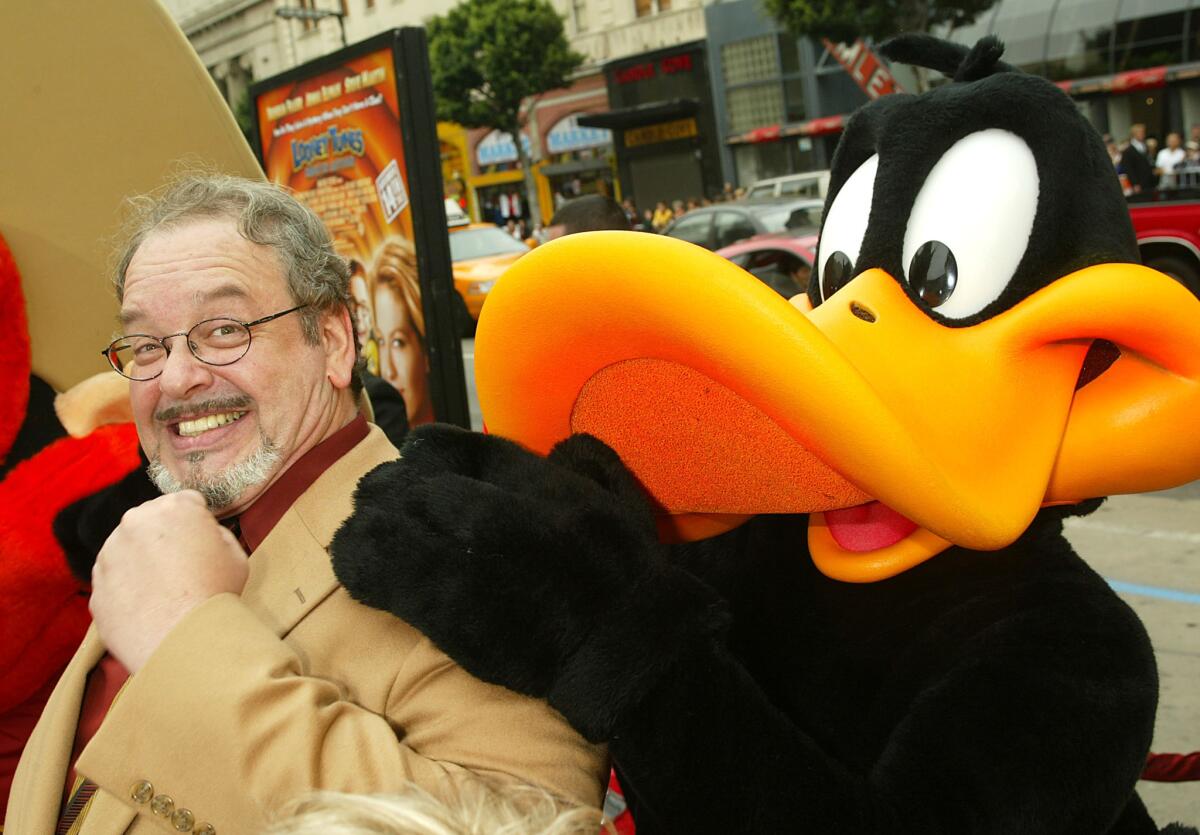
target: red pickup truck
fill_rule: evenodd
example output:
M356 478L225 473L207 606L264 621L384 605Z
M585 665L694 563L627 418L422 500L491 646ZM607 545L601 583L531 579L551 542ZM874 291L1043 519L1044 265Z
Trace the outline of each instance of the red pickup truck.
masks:
M1150 192L1130 198L1129 209L1143 263L1176 278L1200 296L1200 188Z

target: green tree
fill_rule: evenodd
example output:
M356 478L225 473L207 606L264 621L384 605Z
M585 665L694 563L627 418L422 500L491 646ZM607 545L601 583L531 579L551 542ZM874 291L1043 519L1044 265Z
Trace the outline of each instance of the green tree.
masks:
M426 24L429 41L433 84L439 118L471 127L489 127L512 135L524 173L528 204L535 225L541 221L529 157L519 137L527 114L521 110L524 100L567 84L567 76L580 66L584 57L571 49L566 39L561 18L546 0L465 0L444 15L431 18Z
M970 24L982 13L994 5L996 0L764 0L766 9L791 32L797 35L828 39L835 42L851 43L862 36L879 42L892 35L907 32L927 32L934 26L948 25L954 28Z
M255 116L250 97L249 91L245 91L232 103L230 108L239 127L248 144L253 150L254 146L254 122Z

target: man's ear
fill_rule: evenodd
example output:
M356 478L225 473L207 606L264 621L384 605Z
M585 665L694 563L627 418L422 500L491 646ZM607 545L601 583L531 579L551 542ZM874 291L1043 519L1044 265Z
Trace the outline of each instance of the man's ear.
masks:
M337 389L348 389L353 378L355 359L354 331L349 312L343 305L333 310L321 312L318 321L321 341L326 357L326 371L328 379Z

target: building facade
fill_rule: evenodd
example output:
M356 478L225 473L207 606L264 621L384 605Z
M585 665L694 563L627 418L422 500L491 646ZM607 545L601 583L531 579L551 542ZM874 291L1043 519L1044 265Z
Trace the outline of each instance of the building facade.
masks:
M579 124L579 119L611 109L605 66L629 57L704 39L704 0L550 0L564 20L564 28L573 47L585 56L585 63L566 89L549 91L531 103L522 140L531 151L541 215L548 218L559 203L580 193L605 193L620 198L622 186L616 152L609 130ZM250 119L245 103L249 85L393 27L422 25L429 17L446 13L459 0L163 0L240 119ZM490 217L489 209L504 206L509 214L515 204L527 214L514 140L485 129L468 130L445 124L439 126L446 194L459 200L474 218ZM295 12L325 14L320 20L295 17Z
M990 33L1006 43L1005 61L1060 83L1099 130L1122 140L1133 123L1145 123L1149 135L1161 138L1169 131L1183 131L1185 138L1200 121L1200 0L1000 0L968 27L934 33L969 46ZM705 11L714 105L724 167L735 181L743 186L761 178L828 167L845 116L869 99L864 91L819 42L791 37L763 11L760 0L715 0ZM913 89L913 76L900 68L893 68L903 87Z

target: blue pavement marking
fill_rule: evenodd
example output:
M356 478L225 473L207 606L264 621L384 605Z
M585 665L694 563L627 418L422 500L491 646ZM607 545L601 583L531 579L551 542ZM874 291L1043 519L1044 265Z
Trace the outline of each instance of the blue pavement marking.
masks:
M1173 601L1200 605L1200 593L1189 592L1175 589L1158 587L1124 582L1105 578L1111 587L1119 593L1132 594L1159 598Z

